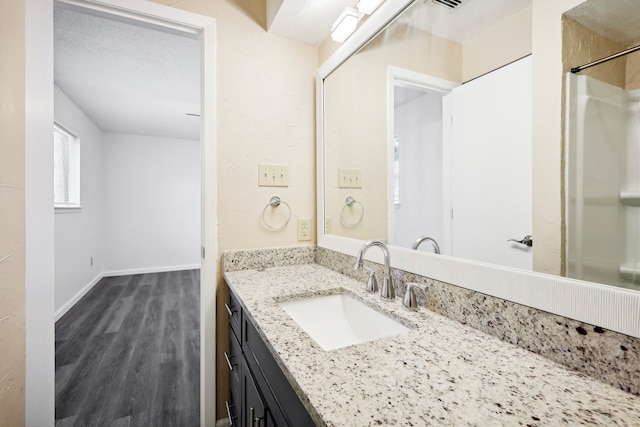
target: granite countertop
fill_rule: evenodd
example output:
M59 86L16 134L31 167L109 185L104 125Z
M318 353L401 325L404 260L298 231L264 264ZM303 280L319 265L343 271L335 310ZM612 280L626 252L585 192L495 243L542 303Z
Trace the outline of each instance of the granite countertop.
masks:
M529 426L568 425L640 425L640 397L629 394L487 334L422 308L415 312L403 310L400 296L393 302L382 302L378 295L365 293L364 284L316 264L230 272L225 273L226 281L249 311L260 334L317 424L330 426L403 425L413 426L436 425L474 426L517 425ZM374 307L396 318L412 329L407 333L326 352L294 322L277 303L303 295L335 293L336 289L344 289Z

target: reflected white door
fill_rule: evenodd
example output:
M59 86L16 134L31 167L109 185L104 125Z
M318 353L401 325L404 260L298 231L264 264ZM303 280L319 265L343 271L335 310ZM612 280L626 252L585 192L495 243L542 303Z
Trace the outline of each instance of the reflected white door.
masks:
M533 248L507 241L511 239L521 239L526 235L532 234L532 90L531 56L529 56L455 88L450 96L453 119L451 127L451 143L448 151L451 173L449 181L451 201L451 229L450 252L453 256L531 270L533 263Z

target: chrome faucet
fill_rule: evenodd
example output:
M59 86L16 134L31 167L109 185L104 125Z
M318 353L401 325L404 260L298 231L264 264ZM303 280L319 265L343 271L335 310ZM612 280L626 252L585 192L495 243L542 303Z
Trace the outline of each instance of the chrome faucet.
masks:
M432 245L435 253L440 255L440 249L438 244L434 239L427 236L424 236L419 238L414 242L412 246L412 250L417 250L421 243L425 241L429 241Z
M417 283L412 282L406 284L406 288L405 293L403 300L403 307L408 310L414 311L418 309L418 302L417 297L415 292L417 288L426 294L427 288L425 285Z
M370 247L375 246L379 247L383 251L384 257L384 265L382 286L380 292L380 297L385 300L395 300L395 288L393 279L391 275L390 260L390 253L388 247L383 242L376 240L365 242L358 253L356 262L354 266L356 270L361 270L363 267L363 261L365 253ZM375 288L368 285L367 290L371 292L375 292ZM371 270L370 274L369 283L371 280Z

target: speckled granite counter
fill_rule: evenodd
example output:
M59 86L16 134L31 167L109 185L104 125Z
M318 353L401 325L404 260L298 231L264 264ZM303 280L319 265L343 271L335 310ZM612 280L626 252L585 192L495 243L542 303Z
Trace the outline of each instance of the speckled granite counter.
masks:
M483 426L506 425L640 425L640 398L593 379L489 335L424 309L414 313L402 309L399 297L394 303L382 302L377 295L364 293L364 284L315 264L304 264L285 267L227 272L224 277L249 311L268 347L318 424L332 426L397 425L472 425ZM408 333L327 352L321 349L278 305L279 301L304 295L333 293L339 289L344 289L371 305L413 327Z

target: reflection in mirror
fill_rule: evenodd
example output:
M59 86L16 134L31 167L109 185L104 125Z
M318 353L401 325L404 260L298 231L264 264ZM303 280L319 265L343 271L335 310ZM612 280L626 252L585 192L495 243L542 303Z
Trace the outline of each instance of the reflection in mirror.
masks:
M531 233L531 59L527 58L463 84L463 41L526 7L530 1L510 2L500 16L495 10L475 9L474 2L467 3L458 10L448 10L433 2L417 2L327 77L324 82L325 232L346 237L384 240L392 245L408 248L421 236L433 239L442 254L528 269L532 268L532 247L517 242ZM360 206L344 205L347 197L358 199ZM434 252L435 245L420 245L419 250Z
M640 142L640 83L637 79L640 62L640 53L632 53L614 58L575 73L567 73L566 86L568 174L567 233L567 276L640 290L638 275L640 271L640 176L639 172ZM565 71L614 55L640 43L640 32L636 23L637 17L631 21L627 19L632 13L624 8L610 10L595 22L591 10L604 2L600 0L588 2L566 13L563 22Z
M474 9L481 2L469 0L456 10L444 11L433 2L417 1L323 80L323 120L325 233L358 239L377 239L408 249L418 238L428 236L436 241L443 255L544 272L553 272L579 279L637 289L640 266L640 249L637 237L640 232L640 176L636 162L640 157L638 116L640 51L566 77L565 130L562 165L535 163L531 156L532 65L530 38L527 53L499 56L506 47L490 42L491 50L479 49L477 39L490 40L490 32L525 39L527 34L519 33L516 16L531 16L531 0L495 2L503 11ZM640 42L637 2L625 1L612 10L605 0L589 0L564 15L562 57L564 71L621 51ZM560 206L548 214L554 223L563 224L563 235L545 236L554 242L546 242L533 231L531 176L558 169L565 170L564 195ZM503 59L484 68L478 52ZM538 193L536 211L543 212L548 201ZM423 244L418 250L433 252L433 245ZM349 196L361 204L344 204Z
M443 191L444 180L443 131L444 100L454 85L441 85L424 75L414 75L413 79L405 78L399 70L392 70L393 106L390 123L393 123L393 169L389 175L393 177L393 182L388 183L393 189L393 203L388 203L389 231L389 244L405 247L411 247L418 237L425 236L434 240L445 254L449 254L449 244L444 239L444 229L448 214L444 208ZM423 245L424 248L434 250L435 246ZM449 110L445 114L449 118Z

